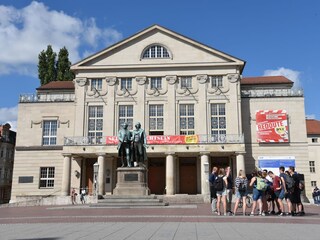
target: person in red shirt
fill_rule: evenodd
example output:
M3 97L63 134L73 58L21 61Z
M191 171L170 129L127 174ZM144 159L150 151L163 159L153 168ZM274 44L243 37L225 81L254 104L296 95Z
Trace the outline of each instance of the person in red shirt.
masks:
M276 198L276 199L279 204L280 211L278 213L279 216L283 216L284 214L284 209L283 200L285 196L285 192L283 187L282 186L281 182L281 178L273 173L274 172L270 171L268 173L269 177L271 177L273 181L273 185L272 185Z

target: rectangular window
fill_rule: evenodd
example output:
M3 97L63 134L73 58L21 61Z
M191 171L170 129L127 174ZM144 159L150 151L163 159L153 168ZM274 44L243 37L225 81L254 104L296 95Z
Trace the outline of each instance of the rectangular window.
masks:
M102 138L103 132L103 106L89 106L88 125L88 136L92 142L98 143L101 138Z
M318 142L318 138L312 138L312 143L317 143Z
M317 182L315 181L311 181L311 185L312 187L316 187L317 186Z
M46 120L44 121L43 122L43 132L42 145L56 145L57 129L57 120Z
M55 169L54 167L40 167L40 177L39 188L52 188L54 187L54 183Z
M310 172L313 173L315 173L315 161L309 161Z
M221 141L225 138L226 132L226 117L225 104L211 104L211 129L212 139L214 142Z
M8 169L6 168L4 168L4 179L8 179L9 175L8 177Z
M149 134L152 135L163 135L164 124L163 109L163 105L150 105L149 108Z
M102 79L91 79L91 90L96 90L101 91L102 89Z
M211 76L211 87L222 87L223 85L222 76L220 75L214 75L216 76Z
M150 82L151 80L151 84L150 88L153 89L162 89L162 78L160 77L151 77Z
M119 106L119 129L120 129L123 123L126 122L127 122L128 126L128 129L133 129L133 106L131 105L123 105Z
M121 90L132 90L132 78L121 78L120 81L120 86Z
M194 114L194 105L192 104L181 104L180 107L180 135L193 135L195 134L194 127L195 129Z
M181 77L181 88L187 88L191 89L192 87L192 77L188 76L189 77Z

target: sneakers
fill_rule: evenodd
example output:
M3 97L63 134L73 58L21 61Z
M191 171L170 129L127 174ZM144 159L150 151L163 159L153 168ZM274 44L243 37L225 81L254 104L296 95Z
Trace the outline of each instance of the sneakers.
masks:
M278 213L278 216L284 216L284 213L282 211L279 215Z
M250 216L255 216L253 211L252 213L251 211Z

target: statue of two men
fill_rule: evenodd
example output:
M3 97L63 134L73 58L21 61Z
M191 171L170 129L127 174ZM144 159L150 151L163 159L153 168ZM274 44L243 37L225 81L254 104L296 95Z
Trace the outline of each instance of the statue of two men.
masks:
M140 166L144 166L144 163L147 159L146 149L147 147L146 133L141 127L140 122L137 122L133 131L128 130L128 125L126 122L122 124L122 129L119 130L118 135L119 142L118 147L118 154L122 161L122 167L124 167L126 162L127 167L132 167L132 162L136 162Z

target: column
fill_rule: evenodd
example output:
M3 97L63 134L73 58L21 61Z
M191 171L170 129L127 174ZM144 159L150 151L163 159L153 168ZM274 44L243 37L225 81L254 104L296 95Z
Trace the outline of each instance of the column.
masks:
M174 195L176 190L175 187L175 168L174 153L170 152L171 153L166 153L167 157L166 155L166 195Z
M61 195L66 196L70 195L70 183L71 175L70 177L71 167L71 154L64 154L63 157L64 157L63 164L62 181L61 191Z
M244 175L246 171L245 170L245 164L244 157L244 153L237 153L236 158L236 174L238 177L239 170L243 170L244 171Z
M209 156L209 152L200 152L201 158L201 194L205 195L209 195L210 191L209 190Z
M105 153L99 153L98 156L98 162L99 166L98 175L98 195L104 195L105 193L105 175L106 171L105 162Z

